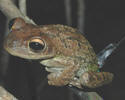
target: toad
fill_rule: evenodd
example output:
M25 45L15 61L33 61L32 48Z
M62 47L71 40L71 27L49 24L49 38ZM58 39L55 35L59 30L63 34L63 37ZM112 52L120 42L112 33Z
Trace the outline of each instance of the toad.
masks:
M97 57L92 47L86 38L76 29L68 26L62 25L41 25L43 26L34 25L27 23L21 18L16 18L10 21L10 32L6 38L4 42L4 47L11 55L20 57L26 59L39 60L41 64L45 66L46 71L50 72L51 73L47 76L48 78L48 83L49 85L60 86L68 85L75 86L79 88L83 88L86 87L91 88L95 88L111 82L113 78L113 74L108 72L99 72L99 67L97 61Z

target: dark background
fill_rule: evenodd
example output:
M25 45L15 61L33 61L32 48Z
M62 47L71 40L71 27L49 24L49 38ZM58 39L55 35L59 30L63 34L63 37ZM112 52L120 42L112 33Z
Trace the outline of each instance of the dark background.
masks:
M18 98L21 100L37 100L37 98L40 98L40 100L44 99L45 100L68 100L69 96L69 93L66 87L57 87L49 86L47 85L46 76L47 72L44 71L44 68L41 68L41 66L38 62L34 61L29 61L15 57L11 56L10 55L9 66L7 70L7 74L3 76L4 75L0 74L1 80L4 85L5 88L12 93ZM123 0L85 0L86 9L85 10L85 27L84 34L85 32L87 38L90 42L94 48L95 52L97 53L110 43L112 42L116 42L122 38L125 34L125 8ZM125 51L125 43L122 43L118 49L110 56L102 70L114 73L114 79L112 83L108 85L92 90L88 90L91 91L97 91L104 99L105 100L124 100L125 98ZM28 16L32 19L38 24L40 25L47 24L66 24L65 11L64 1L62 0L29 0L27 1L28 11ZM5 27L6 17L0 11L0 57L6 51L2 51L2 47L3 37ZM77 19L77 4L76 0L72 0L72 9L73 27L76 27ZM2 69L2 65L0 63L0 69ZM45 80L44 83L41 81Z

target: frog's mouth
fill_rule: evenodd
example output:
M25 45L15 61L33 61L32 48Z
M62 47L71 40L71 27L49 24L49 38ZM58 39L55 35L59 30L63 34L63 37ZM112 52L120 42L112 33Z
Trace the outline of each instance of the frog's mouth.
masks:
M42 60L40 63L45 66L45 70L48 72L53 73L64 72L62 71L66 68L62 66L61 66L57 63L50 59L46 60Z
M47 72L54 73L62 72L64 69L64 68L50 67L45 67L45 69Z

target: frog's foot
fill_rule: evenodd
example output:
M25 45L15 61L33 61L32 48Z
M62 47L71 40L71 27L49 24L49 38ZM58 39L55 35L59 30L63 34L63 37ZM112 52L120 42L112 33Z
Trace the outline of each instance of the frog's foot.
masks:
M48 75L48 84L50 85L59 86L63 86L68 84L72 81L74 76L74 72L76 71L76 67L73 66L73 67L64 68L63 70L57 72L53 72Z
M108 72L96 72L88 71L90 72L86 72L80 77L80 81L83 86L86 86L90 88L95 88L101 86L105 84L107 84L111 82L113 78L113 74Z

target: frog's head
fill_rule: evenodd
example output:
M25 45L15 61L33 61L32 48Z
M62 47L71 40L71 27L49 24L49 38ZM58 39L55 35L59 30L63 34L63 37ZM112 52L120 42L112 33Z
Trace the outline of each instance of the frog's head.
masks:
M4 42L4 48L11 54L15 56L22 57L20 58L33 59L44 59L52 57L55 55L54 45L52 43L50 38L46 35L40 31L40 27L38 26L26 23L23 19L19 18L14 18L16 19L11 20L9 25L10 29L10 33L9 34L6 38Z

